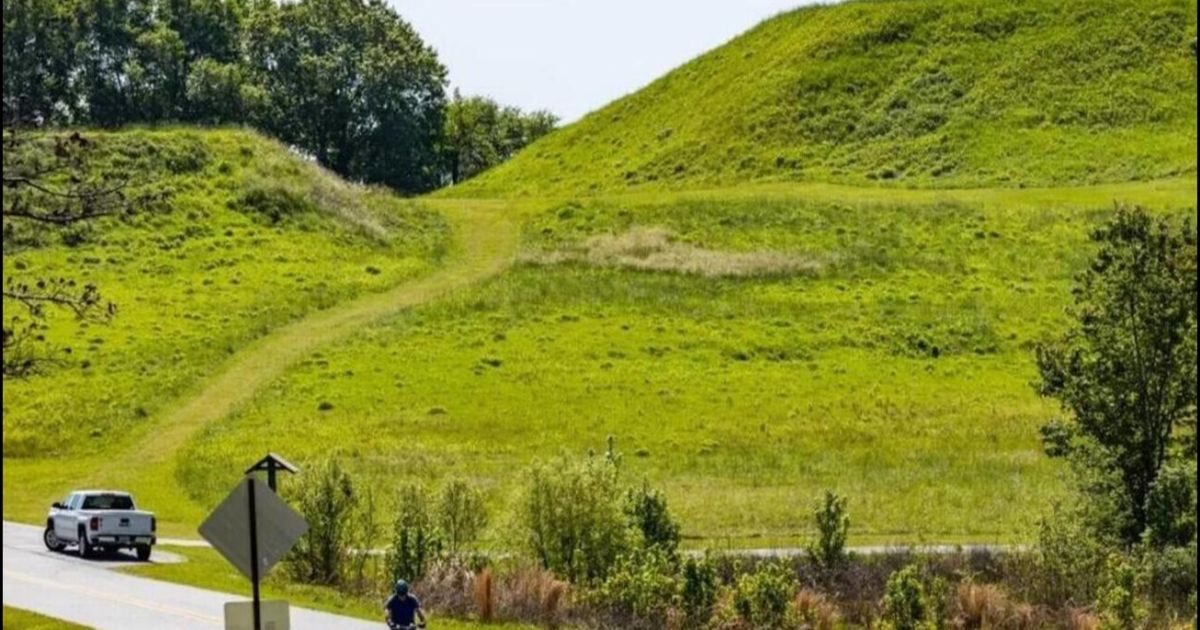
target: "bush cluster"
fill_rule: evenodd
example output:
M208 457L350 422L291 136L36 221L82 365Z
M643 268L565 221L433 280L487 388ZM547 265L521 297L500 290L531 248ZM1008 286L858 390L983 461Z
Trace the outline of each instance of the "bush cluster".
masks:
M375 536L375 496L357 489L351 477L335 461L318 465L293 497L313 527L288 561L292 579L380 597L392 579L413 580L424 601L437 612L489 621L517 621L558 626L740 630L809 630L859 626L911 630L950 628L1028 628L1052 626L1103 628L1166 627L1195 617L1197 573L1194 529L1166 528L1179 535L1167 544L1150 535L1145 544L1126 550L1101 537L1071 510L1064 509L1044 520L1034 549L992 554L917 554L906 552L859 557L846 549L850 523L846 499L827 491L811 514L815 536L803 556L765 561L681 551L681 528L671 515L665 496L645 482L628 487L621 479L621 459L610 442L609 451L577 461L565 458L532 467L514 517L529 551L515 556L472 555L489 521L482 491L463 481L449 481L436 493L419 484L404 484L396 491L390 544L381 566L369 567L363 552Z

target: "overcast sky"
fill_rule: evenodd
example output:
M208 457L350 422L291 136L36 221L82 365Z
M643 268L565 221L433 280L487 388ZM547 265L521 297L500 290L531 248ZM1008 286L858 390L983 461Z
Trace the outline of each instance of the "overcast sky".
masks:
M425 41L437 49L442 63L448 67L452 84L467 94L482 94L527 110L548 109L569 122L641 87L706 50L714 48L769 17L813 0L389 0L406 20L412 23Z

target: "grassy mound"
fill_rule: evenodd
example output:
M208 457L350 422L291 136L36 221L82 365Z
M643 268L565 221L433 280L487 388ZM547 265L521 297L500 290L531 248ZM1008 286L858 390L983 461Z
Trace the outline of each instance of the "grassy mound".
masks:
M107 219L67 232L5 231L4 276L72 278L96 285L119 309L111 323L82 321L54 312L48 333L53 347L70 349L69 359L30 379L4 384L3 449L5 460L106 451L136 433L166 403L194 386L230 356L271 329L303 315L363 293L385 289L437 266L447 244L448 229L441 216L384 192L347 184L274 142L246 131L167 129L88 134L99 145L90 167L117 166L136 175L136 194L150 190L166 193L166 202L124 219Z
M1062 328L1072 275L1088 261L1087 232L1111 214L1113 199L1141 202L1177 214L1194 213L1195 181L1173 181L1071 190L890 191L877 195L826 185L593 199L530 207L521 261L515 270L452 301L426 305L296 364L227 422L211 425L179 453L179 480L202 505L219 500L237 463L251 458L264 439L303 463L333 454L377 488L408 480L474 479L488 489L497 510L510 508L530 461L600 448L611 434L626 455L625 475L648 478L666 490L690 537L753 546L802 542L810 503L826 487L851 496L857 542L998 541L1016 539L1062 488L1057 465L1042 454L1037 429L1056 409L1033 392L1032 344ZM277 419L288 418L290 430L279 434Z
M1196 0L1034 0L983 3L970 0L890 0L801 9L778 17L530 147L512 161L444 194L465 197L574 195L642 188L712 187L751 181L811 181L916 187L1047 186L1142 180L1195 172L1196 141Z

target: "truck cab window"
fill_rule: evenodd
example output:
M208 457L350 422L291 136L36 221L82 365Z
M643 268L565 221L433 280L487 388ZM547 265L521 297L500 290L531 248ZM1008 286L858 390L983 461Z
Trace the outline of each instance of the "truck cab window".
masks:
M82 509L87 510L130 510L134 509L131 496L126 495L104 494L86 496Z

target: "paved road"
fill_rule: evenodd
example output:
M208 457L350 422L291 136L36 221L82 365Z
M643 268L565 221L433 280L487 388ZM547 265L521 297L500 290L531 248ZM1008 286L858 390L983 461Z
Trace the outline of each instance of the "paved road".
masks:
M208 630L224 628L223 607L226 602L242 599L236 596L127 575L112 569L129 563L125 560L85 561L74 555L49 552L41 543L40 528L6 522L3 526L3 604L82 624L102 630ZM291 612L291 627L297 630L380 630L380 624L313 611L293 608Z

